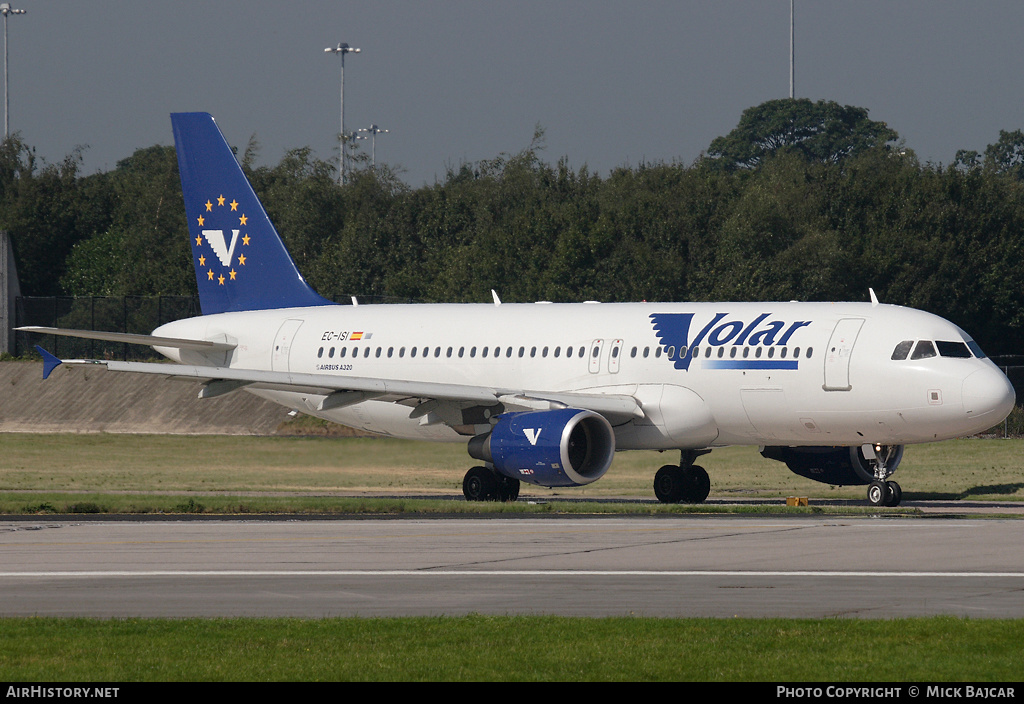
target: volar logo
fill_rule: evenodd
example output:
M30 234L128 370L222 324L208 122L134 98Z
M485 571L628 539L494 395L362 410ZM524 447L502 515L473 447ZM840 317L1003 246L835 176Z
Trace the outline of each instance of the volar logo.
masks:
M540 428L528 428L523 430L524 433L531 445L535 446L539 438L541 430Z
M234 229L232 232L232 237L230 247L226 246L225 238L223 230L203 230L202 233L218 258L223 266L230 266L240 230Z
M228 202L226 197L222 195L214 199L208 199L200 209L200 214L195 221L197 229L193 231L193 245L201 281L207 281L214 286L226 286L240 279L246 267L252 239L246 230L249 218L239 208L240 204L235 200ZM227 234L230 229L230 244ZM211 249L214 256L208 256Z
M729 317L729 313L717 313L698 333L691 342L689 335L694 313L653 313L650 317L655 332L664 347L672 347L680 352L672 359L675 369L688 370L693 358L692 354L683 354L694 347L705 345L716 347L727 345L742 346L785 346L800 328L811 325L811 321L796 321L791 323L780 320L770 320L772 313L762 313L750 322ZM758 359L723 362L713 365L719 368L797 369L797 361Z

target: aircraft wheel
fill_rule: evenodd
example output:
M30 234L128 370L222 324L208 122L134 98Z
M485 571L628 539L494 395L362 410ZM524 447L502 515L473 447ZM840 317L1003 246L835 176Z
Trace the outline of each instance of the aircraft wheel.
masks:
M467 501L493 501L498 499L499 483L497 475L490 469L480 466L472 467L466 474L463 483L463 492Z
M889 497L890 492L887 487L885 481L874 481L869 486L867 492L867 498L870 504L874 506L885 506Z
M902 490L899 484L894 481L886 481L887 493L889 499L887 505L893 507L897 506L900 504L902 497Z
M704 468L697 465L694 465L684 470L687 480L687 492L684 500L688 503L703 503L707 498L710 492L710 479L708 474Z
M514 502L518 499L520 488L520 480L500 475L497 478L497 500L504 502Z
M675 465L665 465L657 471L654 481L654 489L656 497L663 503L678 503L683 500L685 494L687 481L682 469Z

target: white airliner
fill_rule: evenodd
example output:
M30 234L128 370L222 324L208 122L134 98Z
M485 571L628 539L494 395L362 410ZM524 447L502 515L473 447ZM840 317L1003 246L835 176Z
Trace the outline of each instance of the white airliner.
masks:
M888 478L897 467L906 444L931 442L975 433L1000 423L1016 400L1010 382L963 330L936 315L901 307L869 303L750 303L502 304L496 294L492 304L336 305L318 296L301 277L212 117L202 112L171 115L203 315L163 325L148 336L41 328L21 329L151 345L176 364L65 360L81 364L103 364L109 369L203 380L200 397L208 398L242 389L301 412L392 437L467 442L469 454L481 463L466 473L463 492L469 500L515 500L521 481L547 487L581 486L596 481L609 470L616 449L680 450L680 464L663 466L654 477L654 493L664 502L702 502L709 494L709 474L694 461L717 446L750 445L805 477L835 485L868 484L868 500L875 505L898 505L902 489ZM46 374L62 361L47 355Z

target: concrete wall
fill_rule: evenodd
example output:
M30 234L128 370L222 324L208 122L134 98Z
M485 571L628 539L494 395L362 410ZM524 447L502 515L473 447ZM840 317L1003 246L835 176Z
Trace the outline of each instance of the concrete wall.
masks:
M14 334L12 330L15 323L15 304L20 292L11 240L6 231L0 231L0 352L14 354Z
M241 391L202 401L196 397L201 385L196 382L171 380L155 375L107 372L103 367L58 367L44 383L42 376L42 362L2 362L0 366L0 432L83 432L263 435L275 434L287 417L288 409Z

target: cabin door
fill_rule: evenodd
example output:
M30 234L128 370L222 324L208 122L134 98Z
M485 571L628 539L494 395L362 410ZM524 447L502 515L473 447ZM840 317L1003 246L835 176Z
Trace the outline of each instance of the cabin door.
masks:
M824 391L849 391L852 387L850 381L850 362L854 345L865 319L857 318L839 320L831 336L826 350L824 366Z
M272 359L272 371L290 371L289 366L289 357L292 344L296 333L303 321L294 319L288 319L282 324L277 333L273 344Z

